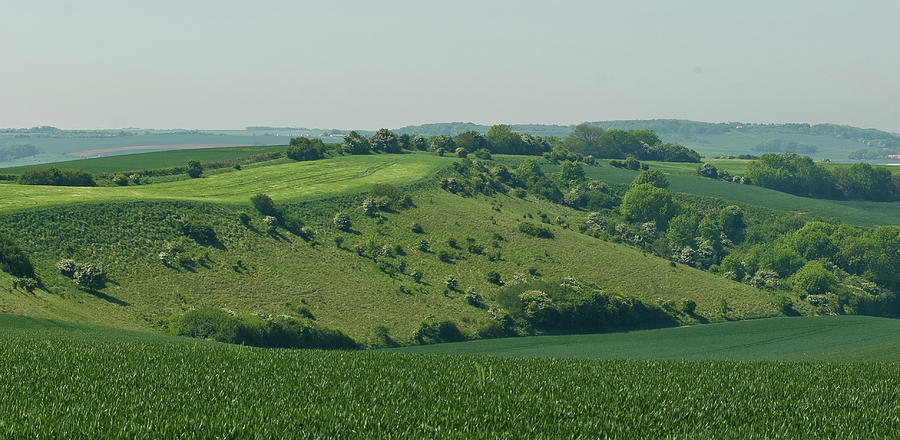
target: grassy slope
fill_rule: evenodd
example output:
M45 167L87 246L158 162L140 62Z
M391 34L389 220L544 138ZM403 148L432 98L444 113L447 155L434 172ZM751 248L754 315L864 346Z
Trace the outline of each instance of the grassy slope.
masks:
M897 422L900 368L897 363L834 363L658 361L612 361L416 355L378 352L328 352L301 350L267 350L61 325L0 316L0 436L42 438L345 438L350 433L357 438L604 438L896 438L900 433Z
M397 350L402 352L477 355L560 357L603 359L763 360L900 361L900 320L861 316L774 318L665 329L605 334L549 336L498 339L424 346L406 347Z
M297 162L213 175L203 178L148 185L120 187L62 187L12 184L0 184L0 212L73 203L142 200L190 200L235 203L244 203L252 194L265 193L278 201L292 201L361 191L376 183L382 182L409 183L422 178L451 160L423 154L381 155L358 156L309 162Z
M286 146L264 146L260 147L238 147L179 150L109 156L105 157L64 161L48 164L0 168L0 174L20 174L29 169L56 167L66 169L75 169L87 171L93 173L114 173L124 171L132 171L183 166L190 160L196 160L202 163L236 159L285 150Z
M87 203L0 215L0 227L14 231L21 246L32 254L38 273L51 292L11 292L0 297L0 311L143 328L151 327L174 312L206 304L240 311L285 314L304 301L319 321L366 340L378 324L388 326L394 339L407 340L418 325L425 319L453 319L469 332L489 318L485 310L468 306L460 292L445 295L443 281L450 274L458 279L461 292L473 286L492 304L498 288L486 282L487 271L498 271L507 282L518 276L528 279L527 268L535 267L546 280L572 276L626 296L637 296L650 303L696 299L699 314L719 321L719 298L727 298L733 317L757 317L777 314L768 293L681 265L674 269L666 261L622 245L602 241L553 225L556 240L535 239L516 232L519 220L540 210L569 220L573 226L583 221L585 214L540 201L515 199L507 196L465 198L427 187L412 194L417 207L377 219L363 217L356 197L305 202L289 209L317 231L317 247L284 231L276 239L264 233L260 217L254 213L255 231L244 228L236 218L239 211L253 212L246 202L251 192L233 196L237 205L188 202L155 202ZM76 289L69 280L55 273L54 264L64 257L98 263L107 269L114 281L97 296ZM358 256L349 249L372 239L381 244L402 245L408 255L388 260L395 264L406 259L409 273L418 269L424 273L423 284L417 284L407 275L388 276L370 259ZM278 173L307 179L306 192L315 187L310 181L335 179L374 161L408 160L413 155L398 157L341 158L322 163L332 174L313 175L296 173L309 165L275 166L259 179ZM171 218L183 215L213 225L224 247L200 247L181 236ZM165 268L156 257L169 241L181 243L201 263L193 271ZM495 232L507 239L499 243L502 261L490 262L487 257L449 248L446 240L452 236L464 247L469 236L493 253L490 243ZM340 250L333 245L333 238L338 234L330 220L338 209L351 213L356 234L339 233L347 239ZM369 188L357 180L351 185L317 185L335 193ZM373 175L408 182L407 161L390 173ZM461 257L453 264L440 262L435 253L444 249ZM272 189L289 187L269 182L266 191L280 198L298 195ZM421 239L428 239L434 253L422 253L415 248ZM258 191L265 181L249 179L238 183ZM426 229L423 235L412 233L409 226L417 221ZM445 163L429 155L417 165ZM206 185L214 177L188 182ZM237 176L254 176L248 172L228 173ZM107 188L127 192L137 188Z
M763 207L776 210L799 213L815 217L824 217L833 218L846 223L864 226L872 226L900 223L900 202L841 201L801 197L752 185L744 185L706 178L696 175L696 164L678 164L655 162L648 162L652 168L658 168L667 174L671 191L714 197L733 202ZM614 167L601 162L598 166L585 167L586 176L593 179L601 179L610 183L626 184L632 181L639 172ZM724 161L726 169L738 171L742 165L733 161ZM548 172L558 172L559 165L547 165L543 168ZM512 162L519 158L503 158L504 161Z

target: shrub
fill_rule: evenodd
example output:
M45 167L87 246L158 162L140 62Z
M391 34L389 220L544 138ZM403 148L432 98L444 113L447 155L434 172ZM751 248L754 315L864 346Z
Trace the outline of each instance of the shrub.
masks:
M458 285L458 281L453 277L452 276L448 276L445 280L445 284L448 290L454 291L457 290Z
M240 221L243 226L249 228L250 226L251 221L251 217L245 212L241 212L238 216L239 221Z
M477 150L473 153L477 158L485 160L491 160L492 158L491 154L489 150L485 148L482 148Z
M703 177L714 178L718 178L719 175L718 170L715 166L709 163L704 163L697 169L697 173Z
M444 321L436 323L422 323L419 329L414 332L413 338L418 344L448 342L455 342L465 340L465 337L454 323L449 321Z
M445 250L441 250L438 254L438 256L439 260L445 263L452 263L453 259L451 255L446 251Z
M456 239L452 237L450 238L448 238L447 243L448 246L454 249L459 249L458 243Z
M59 273L69 278L73 278L78 267L77 263L71 259L65 259L60 261L56 264L56 268Z
M418 244L418 249L423 252L429 252L430 250L430 245L428 241L426 240L421 240Z
M220 242L219 241L214 230L210 225L190 221L186 221L181 224L181 230L184 235L202 245L214 245Z
M375 202L372 198L367 198L363 200L361 207L364 213L368 216L374 216L378 209Z
M503 284L501 280L501 275L497 272L495 271L491 271L487 273L487 281L498 286Z
M422 227L419 223L413 223L411 227L411 230L413 233L420 234L424 233L424 231Z
M79 264L74 274L74 281L79 285L93 291L104 287L107 281L107 274L100 268L90 263Z
M17 277L23 277L30 278L34 277L34 269L32 264L27 256L10 237L0 232L0 271L5 272Z
M129 180L127 176L123 174L116 174L113 178L113 183L114 183L119 186L126 186L129 184Z
M195 160L190 160L187 164L187 172L190 178L197 178L201 176L203 172L201 164Z
M688 315L694 316L693 315L695 314L697 305L695 301L688 299L687 299L683 301L681 311Z
M479 308L484 307L483 300L482 296L473 288L471 288L466 291L465 298L468 304L474 307L478 307Z
M340 249L345 239L343 236L338 235L336 236L335 236L333 240L335 244L336 247Z
M624 163L625 167L631 170L638 170L641 168L641 164L638 160L633 157L630 157L626 158Z
M423 276L423 273L419 270L415 270L411 275L411 276L414 280L416 283L420 283Z
M257 194L252 196L250 200L252 204L261 214L269 216L276 217L281 216L273 201L268 195L264 194Z
M379 202L379 209L385 209L390 208L395 209L406 208L412 206L412 200L403 189L391 184L374 184L369 193L369 197Z
M350 217L346 213L339 212L335 214L333 219L333 223L337 228L339 230L344 231L348 231L351 229L352 225Z
M287 157L296 161L311 161L321 159L325 157L325 151L326 147L321 139L310 139L303 137L299 137L290 139L290 145L285 153Z
M267 216L263 218L263 222L267 225L268 232L270 233L274 233L277 229L278 223L279 223L277 218L272 216Z
M521 222L518 227L519 231L523 233L534 237L541 238L553 239L554 235L551 230L543 226L536 224L528 222Z

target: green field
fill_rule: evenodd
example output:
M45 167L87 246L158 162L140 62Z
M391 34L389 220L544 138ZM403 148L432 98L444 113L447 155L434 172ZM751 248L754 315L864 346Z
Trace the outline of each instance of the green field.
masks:
M338 195L361 191L376 183L391 182L401 185L422 179L439 167L450 163L452 159L446 159L431 155L412 154L408 155L381 155L357 156L311 162L298 162L251 169L209 176L204 178L140 186L116 187L60 187L10 184L0 184L0 211L9 211L71 203L123 201L136 200L191 200L226 203L244 203L254 194L265 193L280 202Z
M900 362L900 320L861 316L773 318L664 329L605 334L542 336L485 340L424 346L403 347L395 350L410 353L433 353L442 354L608 359L748 360L861 361L881 361Z
M178 150L131 154L65 161L48 164L0 168L0 174L20 174L26 170L47 168L52 166L64 169L74 169L87 171L91 173L113 173L183 166L190 160L194 160L204 163L244 158L262 154L285 151L286 146L262 146L258 147L237 147Z
M210 438L597 438L896 438L899 434L900 366L896 363L645 361L619 361L419 355L376 352L331 352L300 350L267 350L137 334L2 315L0 329L0 436L11 438L195 438L199 432Z
M653 168L662 170L670 181L669 191L719 198L726 201L805 215L816 218L831 218L850 224L865 226L874 226L900 223L900 202L843 201L802 197L753 185L744 185L702 177L696 174L697 164L682 164L658 162L646 162ZM602 162L597 166L584 167L587 178L599 179L616 184L629 184L639 172L615 167ZM730 172L742 172L744 161L730 160L715 160L710 162L718 167L721 165ZM558 172L559 165L548 164L543 166L545 172ZM514 163L518 161L519 157L501 157L501 162Z

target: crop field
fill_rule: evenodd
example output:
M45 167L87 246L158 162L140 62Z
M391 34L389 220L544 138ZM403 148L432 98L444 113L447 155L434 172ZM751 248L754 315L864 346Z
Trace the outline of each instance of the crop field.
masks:
M375 352L332 352L297 350L267 350L74 326L3 316L0 329L0 437L17 438L193 438L199 432L210 438L597 438L896 438L900 433L900 364L888 363L649 361L614 361L422 355Z
M836 219L849 224L864 226L874 226L900 223L900 202L844 201L802 197L752 185L744 185L701 177L695 173L697 164L678 164L655 162L648 162L652 168L658 168L667 174L671 191L719 198L727 201L789 212L794 212L814 217L824 217ZM637 176L638 171L616 168L602 162L599 166L589 166L584 168L586 176L593 179L601 179L612 184L628 184ZM741 166L740 161L724 160L725 168L730 172L739 170ZM560 166L548 164L542 167L547 172L558 172ZM514 159L510 158L502 160L508 163ZM721 162L711 161L718 167Z
M262 154L285 151L286 146L263 146L259 147L237 147L179 150L119 155L87 159L71 160L49 164L0 168L0 174L20 174L28 169L37 168L48 168L52 166L57 168L82 170L94 173L111 173L183 166L190 160L195 160L202 163L237 159Z
M421 179L442 165L448 164L452 160L424 154L380 155L346 157L310 162L298 162L251 169L208 176L203 178L140 186L116 187L60 187L10 184L0 184L0 212L73 203L142 200L191 200L232 203L245 203L253 194L265 193L280 202L301 200L361 191L376 183L406 184Z
M414 353L607 359L754 360L806 360L881 361L900 362L900 320L862 316L774 318L632 332L580 335L543 336L484 340L423 346L411 346L391 350Z

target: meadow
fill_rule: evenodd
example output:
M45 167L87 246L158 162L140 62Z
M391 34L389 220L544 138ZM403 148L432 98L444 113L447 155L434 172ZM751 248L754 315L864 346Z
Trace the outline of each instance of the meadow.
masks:
M0 320L0 437L18 438L195 438L199 432L209 438L525 438L893 438L899 436L900 365L895 363L650 361L615 361L404 354L400 353L259 349L168 337L150 336L3 315Z
M670 360L725 360L746 361L750 360L795 361L875 361L900 362L900 320L865 316L809 317L773 318L719 323L673 328L598 334L541 336L495 339L387 349L404 353L568 358Z

